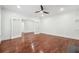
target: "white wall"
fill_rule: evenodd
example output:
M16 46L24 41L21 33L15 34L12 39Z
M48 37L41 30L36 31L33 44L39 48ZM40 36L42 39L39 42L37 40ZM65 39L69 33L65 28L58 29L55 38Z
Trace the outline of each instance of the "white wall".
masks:
M24 21L24 32L33 32L34 30L33 31L34 27L34 22L30 21L26 21L25 23Z
M24 19L26 18L26 17L14 12L10 11L11 10L2 9L2 39L10 39L12 36L12 38L15 37L20 36L23 29L22 28L22 22L18 20ZM13 20L13 19L17 19L17 20ZM12 25L12 23L13 23L13 24Z
M45 33L59 36L71 38L79 39L79 11L73 11L75 12L70 12L61 14L51 17L46 18L41 20L41 27L40 31L43 33Z
M79 39L79 11L70 12L66 13L59 14L51 17L46 17L42 19L39 20L41 20L40 27L39 29L38 26L39 24L31 22L32 21L24 22L24 24L21 22L22 21L17 21L20 19L26 19L27 21L27 17L16 13L14 12L8 11L10 10L2 9L2 26L1 24L2 28L1 27L2 31L2 39L8 39L12 36L13 37L20 36L21 33L24 29L24 32L32 32L32 31L36 32L40 31L38 32L49 34L60 36L71 38ZM11 25L10 21L15 18L15 19L19 19L16 21L12 21L13 23L13 25ZM40 19L33 18L33 20L38 20ZM14 29L11 31L11 26L13 26L12 28ZM22 26L24 25L24 27ZM33 26L34 24L34 28ZM36 29L35 27L36 25Z
M0 40L1 38L1 6L0 8Z
M13 38L21 36L22 32L35 32L36 30L34 26L36 23L31 19L33 18L27 18L27 17L17 13L11 11L6 9L2 9L2 29L1 27L2 31L2 40ZM22 19L27 20L23 22L22 23ZM35 20L35 19L34 18L34 20Z

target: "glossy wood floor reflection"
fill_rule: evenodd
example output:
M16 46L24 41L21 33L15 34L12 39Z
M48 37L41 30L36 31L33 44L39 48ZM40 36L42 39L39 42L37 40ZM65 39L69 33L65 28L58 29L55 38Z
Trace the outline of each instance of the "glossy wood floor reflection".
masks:
M79 46L79 41L77 40L67 38L55 36L41 33L42 34L38 34L36 35L32 33L24 33L21 35L23 36L18 38L7 40L2 41L0 45L0 52L3 53L64 53L68 52L68 46L71 45L75 45Z

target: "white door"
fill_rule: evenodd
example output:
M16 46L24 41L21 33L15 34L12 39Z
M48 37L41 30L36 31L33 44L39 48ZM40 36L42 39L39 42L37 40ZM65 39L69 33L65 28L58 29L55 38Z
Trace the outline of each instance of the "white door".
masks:
M14 19L13 21L12 19L11 31L11 38L14 38L21 37L22 31L23 33L24 27L22 26L24 26L22 21L19 19Z

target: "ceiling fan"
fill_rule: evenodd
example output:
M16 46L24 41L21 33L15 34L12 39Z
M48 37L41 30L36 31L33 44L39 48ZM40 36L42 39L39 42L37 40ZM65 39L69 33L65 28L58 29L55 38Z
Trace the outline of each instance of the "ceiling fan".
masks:
M39 11L34 12L37 13L41 12L47 14L48 14L50 13L46 11L45 12L43 7L44 6L40 5L41 10Z

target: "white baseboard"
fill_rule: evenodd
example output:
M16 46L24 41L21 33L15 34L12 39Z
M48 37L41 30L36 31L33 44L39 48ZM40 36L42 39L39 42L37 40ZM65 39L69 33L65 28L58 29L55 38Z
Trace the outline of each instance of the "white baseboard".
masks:
M41 32L43 33L51 35L59 36L62 37L72 39L79 40L79 37L76 37L72 36L74 37L65 35L55 34L49 33Z
M34 34L40 34L40 32L34 32Z
M20 35L16 35L18 36L12 36L11 39L17 38L22 36Z

